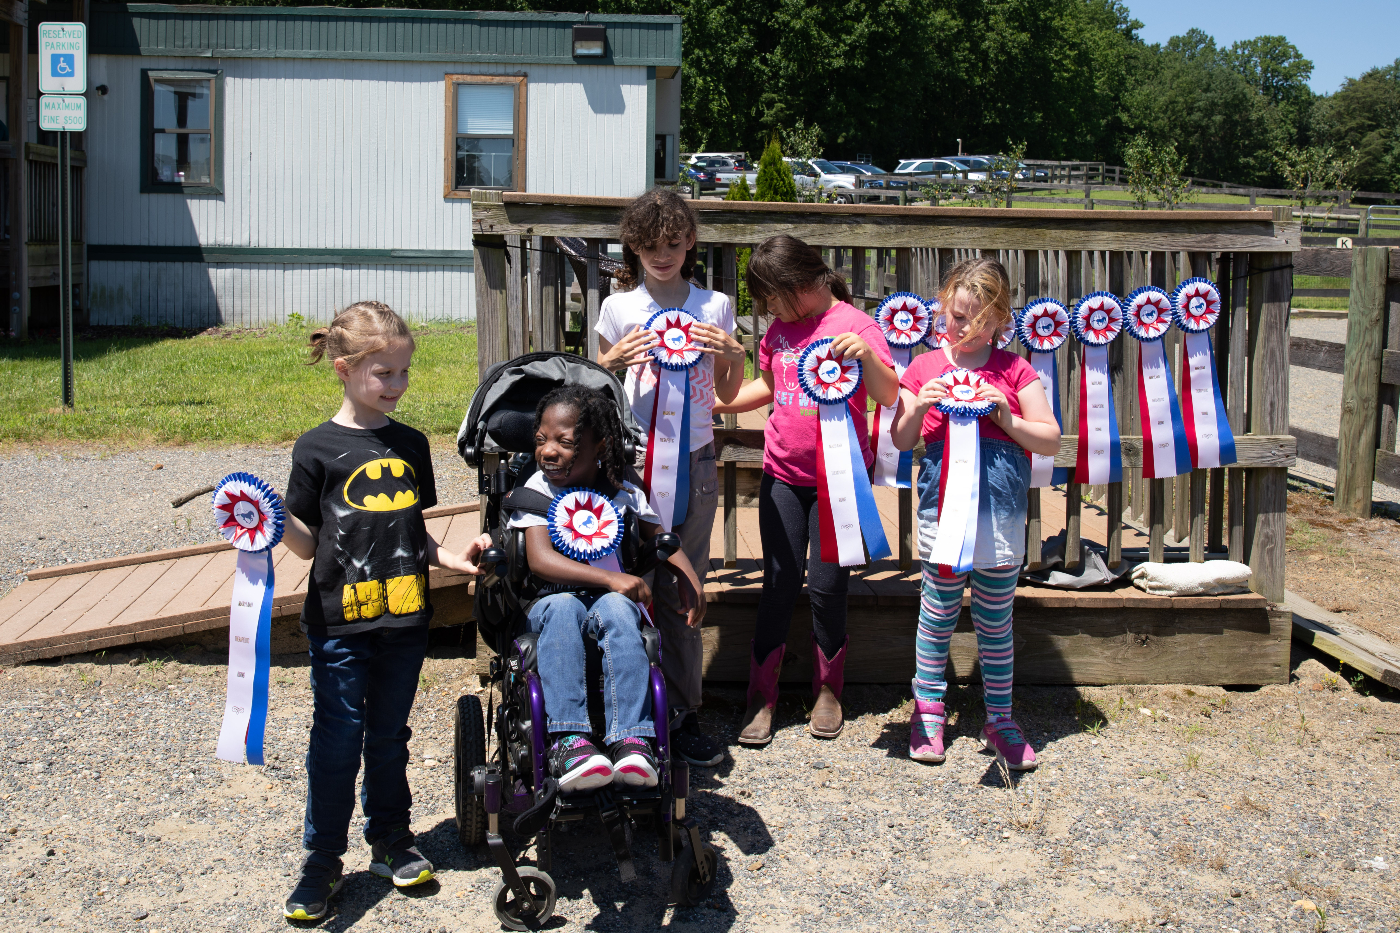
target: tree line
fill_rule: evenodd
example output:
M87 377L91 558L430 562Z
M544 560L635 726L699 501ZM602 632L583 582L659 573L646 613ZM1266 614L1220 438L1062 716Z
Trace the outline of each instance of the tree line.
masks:
M828 157L849 159L866 152L888 170L898 159L952 154L961 138L964 153L997 153L1023 143L1030 158L1101 161L1122 165L1133 143L1175 147L1191 176L1269 187L1291 186L1290 173L1361 190L1400 191L1400 61L1366 71L1332 94L1315 95L1307 85L1313 65L1285 37L1264 35L1223 48L1197 28L1157 45L1143 42L1129 6L1120 0L873 0L835 3L810 0L350 0L337 5L679 15L683 21L682 149L686 151L742 150L759 154L774 135L805 121ZM1356 21L1357 30L1383 26Z

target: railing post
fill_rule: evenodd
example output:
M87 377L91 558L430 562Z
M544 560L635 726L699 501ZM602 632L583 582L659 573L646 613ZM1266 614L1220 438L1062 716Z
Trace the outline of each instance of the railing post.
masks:
M474 277L475 283L478 372L482 376L492 364L509 359L506 341L506 322L509 312L507 296L506 240L504 236L479 232L474 238ZM472 203L501 202L501 192L477 189L471 192Z
M1380 388L1379 399L1378 450L1395 453L1397 430L1397 416L1400 412L1400 386L1383 383ZM1400 350L1400 265L1391 253L1392 259L1387 277L1387 304L1385 334L1385 350Z
M9 26L9 59L7 119L12 155L9 165L9 216L10 236L8 314L11 332L26 340L29 333L30 294L28 278L28 213L27 168L25 148L28 98L27 91L28 84L27 27L11 22Z
M553 237L540 237L538 273L539 286L538 299L540 309L539 328L532 336L535 350L562 350L562 339L563 323L558 311L560 292L560 272L561 260Z
M1169 480L1157 478L1148 482L1149 561L1163 562L1165 554L1165 529L1167 496ZM1167 285L1166 253L1154 251L1146 258L1149 266L1148 276L1150 284L1165 289ZM1170 340L1164 337L1167 368L1172 369L1174 357Z
M1080 566L1082 506L1082 479L1071 468L1072 481L1066 483L1066 501L1065 505L1066 525L1064 559L1067 570ZM1061 396L1063 400L1062 408L1065 424L1062 429L1065 434L1077 436L1079 428L1080 369L1081 357L1071 346L1074 341L1067 341L1064 347L1070 347L1067 357L1065 392ZM1073 301L1084 293L1083 280L1084 253L1080 250L1069 250L1064 253L1066 259L1065 286L1069 300Z
M1248 338L1250 253L1233 253L1231 289L1233 293L1230 324L1228 385L1225 389L1228 416L1232 431L1237 436L1246 432L1246 426L1249 369L1248 354ZM1228 532L1227 549L1228 559L1244 563L1244 504L1246 496L1246 471L1237 467L1227 470L1228 486L1228 503L1227 516Z
M1230 353L1232 314L1231 253L1223 252L1218 257L1213 277L1220 291L1222 302L1221 315L1212 335L1216 359L1217 375L1224 398L1230 379L1231 366L1235 363ZM1223 532L1225 473L1224 467L1209 470L1209 503L1206 521L1207 533L1206 552L1219 552L1224 546Z
M901 571L908 571L913 567L914 555L914 525L913 514L914 502L911 488L900 488L897 492L899 542L898 547L898 565ZM895 291L913 291L913 253L911 248L903 247L895 249Z
M1292 253L1255 253L1252 257L1259 270L1251 269L1249 336L1250 354L1249 432L1255 434L1276 435L1288 432L1289 343L1288 334L1292 281ZM1284 601L1287 467L1249 469L1246 503L1245 547L1253 574L1250 587L1274 603Z
M1370 516L1377 444L1377 416L1385 322L1389 250L1382 247L1358 247L1353 250L1339 439L1335 503L1345 513L1366 519Z
M1208 470L1196 469L1190 473L1189 524L1189 561L1202 563L1205 559L1206 541L1206 529L1205 525ZM1210 277L1210 254L1203 252L1191 252L1189 258L1192 276ZM1182 351L1184 363L1186 353L1184 345Z
M1043 533L1041 504L1041 489L1033 488L1028 490L1026 557L1028 569L1039 569L1043 563ZM1041 296L1040 263L1040 250L1025 250L1022 267L1026 302ZM1055 387L1045 387L1047 394Z
M599 262L604 240L589 237L586 241L586 266L584 330L583 339L586 359L596 360L598 352L598 336L596 332L602 298Z
M1128 402L1136 409L1136 378L1130 384L1127 379L1128 373L1136 371L1135 365L1130 368L1126 362L1130 355L1136 363L1136 347L1126 346L1137 342L1122 336L1110 345L1109 355L1110 375L1110 391L1115 393L1117 401L1116 412L1121 434L1125 426L1132 425ZM1121 563L1124 485L1121 480L1107 485L1106 505L1108 532L1108 565L1115 568ZM1107 285L1110 292L1120 296L1125 294L1125 255L1115 250L1107 255Z

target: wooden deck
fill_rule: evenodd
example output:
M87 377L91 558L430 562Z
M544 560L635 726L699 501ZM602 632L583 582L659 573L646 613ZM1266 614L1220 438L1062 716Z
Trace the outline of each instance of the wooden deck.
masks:
M1256 594L1221 597L1166 598L1150 596L1126 584L1082 592L1024 585L1016 594L1017 677L1025 683L1265 683L1286 681L1291 618ZM179 638L202 642L216 650L225 638L235 555L227 545L215 544L35 571L0 603L0 665ZM901 572L893 558L853 571L850 584L848 681L899 683L911 677L919 595L918 571ZM756 507L738 509L739 566L726 570L721 556L714 557L705 595L710 606L704 625L706 678L716 682L747 679L749 648L762 584ZM274 653L303 648L295 623L305 596L309 565L281 547L275 553ZM437 627L470 621L472 581L466 576L434 569L430 577ZM450 549L463 548L480 526L475 503L430 510L429 530ZM797 683L810 678L810 618L805 594L794 613L783 680ZM965 599L964 616L953 638L951 677L975 680L975 641ZM1046 490L1041 504L1046 537L1064 525L1063 493ZM881 488L875 491L888 538L896 540L898 499L894 490ZM1084 539L1101 543L1108 539L1104 512L1087 506L1082 513ZM1124 551L1147 547L1147 538L1133 528L1124 528ZM716 518L711 554L723 555L723 522Z

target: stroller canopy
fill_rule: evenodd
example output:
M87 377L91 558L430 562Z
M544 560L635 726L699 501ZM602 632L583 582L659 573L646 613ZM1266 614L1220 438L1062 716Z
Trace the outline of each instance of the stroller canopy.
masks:
M457 437L458 450L468 462L476 463L481 453L501 451L533 453L534 447L534 413L540 399L552 389L569 384L582 385L609 393L617 405L624 431L629 435L629 448L639 446L643 439L637 422L630 409L621 382L611 373L592 361L571 353L556 351L529 353L491 366L481 380L473 396Z

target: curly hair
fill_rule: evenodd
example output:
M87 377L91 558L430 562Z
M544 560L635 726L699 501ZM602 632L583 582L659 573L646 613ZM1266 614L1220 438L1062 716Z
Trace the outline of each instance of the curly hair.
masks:
M604 475L614 487L621 488L625 479L627 464L624 452L625 448L624 431L615 400L602 391L575 384L571 384L552 389L541 398L535 412L534 428L537 432L546 411L555 406L565 406L575 413L575 430L588 429L600 447L598 457Z
M789 234L778 234L764 240L754 248L748 264L746 277L749 293L758 300L760 313L770 313L769 302L775 298L791 299L794 295L823 286L828 287L836 298L847 303L851 302L852 296L845 279L826 264L820 250Z
M938 297L944 308L949 308L958 289L964 289L980 303L980 310L969 326L968 334L979 335L990 326L999 332L1012 321L1011 300L1011 284L1005 267L995 259L983 257L962 260L951 268L945 278Z
M624 268L614 275L619 290L625 291L635 289L642 282L642 271L637 251L671 239L680 239L698 232L695 216L687 202L673 190L655 188L634 199L624 211L620 220L620 238L622 242ZM687 252L681 267L681 279L688 280L693 277L698 248L693 245Z
M379 301L367 300L354 303L337 313L329 325L314 329L309 338L309 354L308 365L314 365L324 357L333 363L338 359L344 359L348 367L353 368L367 356L397 344L406 343L412 348L415 342L405 321L387 305Z

